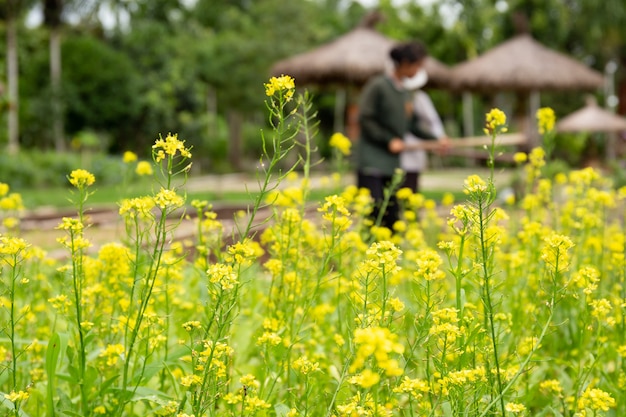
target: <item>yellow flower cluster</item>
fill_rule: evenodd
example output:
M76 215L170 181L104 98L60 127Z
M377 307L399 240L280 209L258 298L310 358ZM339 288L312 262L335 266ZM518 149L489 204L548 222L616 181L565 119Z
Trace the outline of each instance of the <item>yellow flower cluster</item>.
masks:
M174 157L179 153L184 158L191 158L191 154L188 148L185 147L185 141L178 140L178 135L176 134L172 135L171 133L166 136L165 140L161 138L158 139L152 147L155 154L155 158L156 162L160 162L167 156Z
M123 155L123 162L127 164L137 161L138 157L136 156L138 155L131 151L125 151Z
M470 175L464 180L465 186L464 191L466 194L485 193L488 189L488 185L480 176L476 175Z
M392 276L398 272L400 268L397 262L403 252L390 241L385 240L381 242L375 242L366 250L367 260L362 264L364 273L369 273L373 272L384 273Z
M310 360L305 356L304 356L295 360L292 364L293 369L299 372L304 375L307 375L313 372L320 370L319 362L314 362Z
M577 410L581 416L586 416L586 410L590 409L595 413L591 414L595 416L597 411L606 411L616 406L616 401L610 394L600 389L588 387L583 393L581 397L578 399L577 406Z
M377 373L369 369L364 369L362 372L349 378L349 381L351 384L358 385L364 388L370 388L375 385L380 381L380 375Z
M477 382L486 380L486 373L484 368L480 367L473 369L463 369L459 371L451 372L444 376L438 379L436 383L437 387L437 391L444 395L448 395L452 387L461 387L467 384L472 384Z
M563 394L563 389L559 381L554 379L551 379L540 382L539 387L542 393L549 396L554 395L561 398Z
M184 198L178 195L175 190L161 188L161 189L154 198L154 204L162 209L174 209L182 207L184 204Z
M322 218L330 223L339 231L346 231L352 225L352 221L350 219L350 213L346 206L345 198L335 195L325 197L325 203L317 211L323 213Z
M201 323L198 321L190 321L183 323L182 327L188 332L190 332L196 329L201 329L202 327Z
M544 239L545 245L541 251L541 259L547 264L554 268L558 268L557 272L563 271L569 269L569 261L570 257L568 251L575 245L568 236L561 235L556 233L553 233Z
M55 228L57 229L70 231L75 232L81 232L84 228L84 226L82 222L78 219L66 217L63 217L61 223Z
M130 199L126 199L122 201L120 205L119 214L129 219L141 218L144 219L153 218L154 214L150 211L155 207L155 200L151 197L147 196L145 197L141 197Z
M229 359L234 354L234 349L225 343L219 342L215 343L212 341L204 341L204 350L200 352L199 363L204 365L210 359L209 369L215 372L215 373L218 378L225 378L227 375L227 369L226 365ZM205 368L199 367L199 371Z
M506 123L506 115L501 109L493 108L490 112L486 114L486 126L484 130L486 135L490 135L498 133L503 133L507 132Z
M287 75L282 75L279 77L271 77L268 83L264 84L265 86L265 92L268 97L271 97L278 93L282 94L286 101L290 101L293 96L295 88L295 80L291 76Z
M237 393L229 393L224 396L224 401L228 404L232 405L239 404L243 404L243 411L247 412L251 415L259 411L269 409L271 405L257 396L256 391L260 385L254 376L249 374L241 377L240 382L242 386Z
M342 154L346 156L350 155L352 143L348 137L341 133L334 133L331 137L329 141L329 146L338 150Z
M2 221L2 225L8 230L16 229L20 223L18 213L24 209L22 198L19 193L9 193L10 188L8 184L0 182L0 218Z
M554 129L556 118L555 114L553 109L548 107L544 107L537 110L536 115L537 120L538 132L543 135L550 132Z
M207 273L210 282L214 284L218 284L222 290L232 290L238 282L238 278L236 273L233 270L232 266L218 263L216 263L209 266Z
M139 161L137 165L135 171L137 175L142 176L148 176L153 175L153 171L152 164L146 161Z
M373 356L376 360L376 364L380 369L384 370L387 376L397 376L402 375L403 371L397 360L391 358L390 354L402 354L404 351L404 346L397 342L398 336L394 334L387 328L375 327L370 327L366 328L357 328L354 332L354 342L357 347L356 356L350 367L350 372L354 372L360 369L362 369L368 359Z
M25 400L29 398L29 393L26 391L19 390L21 391L12 391L8 394L4 394L4 398L13 403L17 403Z
M77 188L81 189L87 186L94 184L95 180L95 176L89 172L83 169L76 169L70 173L69 180L70 184L71 184Z
M419 280L431 281L445 279L445 272L440 269L443 262L438 253L432 249L425 249L417 252L416 263L416 268L413 274Z
M125 350L124 346L121 344L109 344L99 355L100 358L106 358L106 366L110 367L116 364L123 354Z
M526 408L523 404L515 403L507 403L505 406L505 410L510 413L517 414L522 412L526 410Z
M16 256L31 246L24 239L15 237L9 237L0 235L0 256Z
M405 376L402 380L401 384L393 389L394 392L399 393L405 393L409 394L412 398L418 399L430 391L429 385L426 381L419 379L412 379L407 376Z

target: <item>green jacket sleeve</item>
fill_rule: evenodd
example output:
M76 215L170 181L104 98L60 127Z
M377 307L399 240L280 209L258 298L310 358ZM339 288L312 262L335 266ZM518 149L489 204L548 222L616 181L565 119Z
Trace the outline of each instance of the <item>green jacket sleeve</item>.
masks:
M412 134L421 139L428 140L434 140L438 139L432 131L425 130L420 127L419 118L414 113L409 120L409 130Z
M375 143L380 146L386 148L388 144L396 135L384 124L385 110L383 104L386 97L380 86L380 83L373 83L366 86L362 94L360 101L360 106L359 121L361 132L361 136L370 142Z

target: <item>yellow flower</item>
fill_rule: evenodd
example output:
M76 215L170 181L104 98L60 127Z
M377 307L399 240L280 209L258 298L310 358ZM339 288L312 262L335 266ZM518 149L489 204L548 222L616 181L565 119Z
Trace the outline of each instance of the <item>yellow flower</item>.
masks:
M215 263L208 268L207 273L210 282L214 284L218 284L222 290L229 290L233 289L238 282L237 278L237 274L233 271L232 266L219 263Z
M5 255L14 256L25 250L31 246L26 241L21 238L12 237L0 236L0 255Z
M364 366L367 359L373 356L376 360L378 367L384 370L387 376L398 376L402 374L403 370L395 359L390 358L391 353L402 354L404 351L404 346L397 342L398 336L390 332L388 328L374 327L369 328L357 328L354 332L354 342L357 347L356 357L350 367L350 372L354 372Z
M310 361L307 357L300 357L293 362L292 366L294 370L298 371L304 375L314 372L319 370L319 363Z
M69 177L69 182L78 189L88 186L92 185L95 181L94 175L87 171L83 169L79 169L72 171Z
M9 190L10 189L8 184L0 182L0 197L3 197L8 194Z
M264 84L265 90L267 96L271 97L278 93L284 94L286 101L290 101L293 96L295 88L295 81L291 76L287 75L282 75L279 77L271 77L268 83Z
M331 147L336 149L344 155L350 155L352 143L346 136L341 133L334 133L331 137L329 143Z
M551 132L554 128L556 118L553 109L548 107L545 107L538 109L536 113L536 117L538 122L538 129L539 133L543 135L543 134Z
M375 385L380 381L380 374L376 373L369 369L364 369L361 373L354 376L349 379L349 382L353 384L358 385L364 388L370 388Z
M507 403L505 406L506 411L516 414L524 411L526 408L523 404L515 403Z
M184 329L188 332L190 332L195 329L199 329L202 327L200 322L198 321L188 321L182 325Z
M486 114L486 127L484 130L485 134L490 135L496 133L504 133L507 131L506 124L506 116L504 112L499 109L495 108Z
M127 163L135 162L137 159L137 155L133 152L129 151L125 151L123 155L123 162L129 164Z
M563 389L559 381L553 379L551 380L542 381L539 385L541 392L547 395L551 395L555 394L558 398L562 397Z
M78 219L71 218L67 217L63 217L61 222L56 228L56 229L65 230L70 230L75 232L79 232L83 230L84 226L82 222Z
M148 176L153 174L153 171L152 166L149 162L145 161L139 161L135 170L136 174L140 176Z
M516 152L513 157L514 161L519 164L526 162L528 159L528 155L524 152Z
M485 192L488 190L488 186L486 182L479 176L474 174L467 177L465 181L465 187L464 191L466 194L479 193Z
M553 267L558 267L560 272L569 269L569 255L567 251L575 245L568 236L552 233L552 234L544 238L545 245L541 251L541 259L549 265Z
M29 393L25 391L21 391L15 392L17 391L12 391L8 394L4 394L4 397L11 402L16 403L25 400L29 398Z
M202 378L198 375L186 375L181 378L181 385L185 386L186 387L191 387L192 385L196 385L201 383L202 382Z
M455 199L454 194L453 194L449 192L445 192L442 197L442 199L441 204L444 206L450 206L453 204L454 204Z
M607 411L617 405L615 399L610 396L610 394L599 389L589 387L584 391L582 395L578 400L577 407L579 411L587 409L591 409L595 411L600 411L598 410Z
M419 379L412 379L407 376L405 376L399 386L393 389L394 392L399 393L406 393L410 394L413 398L421 398L423 393L428 393L430 389L427 382Z
M106 358L106 366L110 367L116 364L121 357L125 350L124 346L121 344L110 344L106 346L105 350L100 353L98 357Z
M177 134L172 135L170 132L165 139L159 138L152 147L156 154L155 158L157 163L164 159L166 155L173 157L178 153L185 158L191 158L191 153L189 152L189 148L185 148L184 141L179 140Z
M166 189L162 188L159 193L155 196L154 201L156 205L163 209L167 207L172 208L178 208L184 206L184 201L183 197L177 195L174 190Z
M155 205L155 200L151 197L147 196L143 197L122 200L119 211L119 215L124 215L129 218L134 218L138 217L145 218L150 218L155 216L151 212Z

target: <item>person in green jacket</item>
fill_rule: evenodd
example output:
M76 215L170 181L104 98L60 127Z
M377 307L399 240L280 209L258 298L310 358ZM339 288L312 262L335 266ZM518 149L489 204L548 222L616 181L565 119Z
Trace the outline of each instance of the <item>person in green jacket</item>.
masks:
M397 202L394 189L383 213L382 209L385 200L384 193L385 189L391 186L393 177L400 168L400 154L405 148L404 138L407 131L423 139L436 139L435 135L420 128L417 116L412 108L410 93L403 86L403 81L407 78L413 77L422 66L427 55L426 48L418 41L398 43L390 50L390 57L393 63L392 71L374 77L367 82L360 97L358 122L360 131L356 154L357 186L369 189L374 202L374 208L371 216L373 221L381 220L380 225L393 230L393 225L399 218Z

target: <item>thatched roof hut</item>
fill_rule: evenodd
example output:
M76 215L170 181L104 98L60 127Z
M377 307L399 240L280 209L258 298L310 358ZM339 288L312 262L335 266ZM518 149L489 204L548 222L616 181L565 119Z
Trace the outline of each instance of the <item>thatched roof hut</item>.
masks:
M328 85L333 84L362 86L371 76L384 72L386 63L389 59L389 51L396 42L375 31L374 27L380 16L375 14L367 16L356 28L332 41L314 49L277 62L271 69L271 74L275 76L286 74L294 77L297 85ZM429 76L429 86L445 86L449 85L450 70L447 66L432 57L428 57L425 63L425 68Z
M465 91L518 91L523 92L553 90L591 90L602 86L603 82L602 74L571 58L564 54L552 50L544 46L535 40L528 34L521 34L495 47L476 58L457 65L452 68L454 89Z
M586 106L572 113L560 120L557 124L557 131L562 132L619 132L626 131L626 118L620 116L598 106L597 102L592 98L588 98Z

